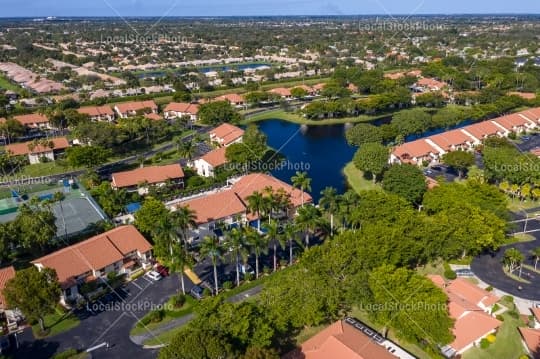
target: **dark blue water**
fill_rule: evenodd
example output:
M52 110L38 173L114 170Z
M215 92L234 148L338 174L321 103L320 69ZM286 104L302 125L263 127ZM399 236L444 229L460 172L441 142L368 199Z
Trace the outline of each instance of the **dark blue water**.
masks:
M235 65L233 64L225 66L214 66L199 68L198 71L202 73L205 73L213 71L221 71L221 72L230 70L243 71L243 70L257 68L261 66L273 66L265 63L254 63L252 64L245 64ZM156 71L146 72L138 75L138 79L153 78L161 78L166 76L167 71Z
M345 125L321 126L302 126L279 120L269 120L259 123L260 130L265 133L268 138L268 145L283 154L288 159L282 168L271 170L272 175L290 184L291 178L298 171L306 171L312 180L311 187L311 193L316 203L319 199L321 191L326 187L334 187L340 192L344 192L347 187L346 180L342 172L345 165L350 162L356 151L355 147L349 146L344 135Z

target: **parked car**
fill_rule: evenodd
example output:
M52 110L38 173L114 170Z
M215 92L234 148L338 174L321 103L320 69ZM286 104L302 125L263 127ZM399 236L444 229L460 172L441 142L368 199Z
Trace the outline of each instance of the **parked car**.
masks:
M194 298L199 300L203 298L203 288L202 288L199 286L195 285L195 287L194 285L190 291L190 295L194 297Z
M255 273L254 269L248 264L239 264L238 267L240 273L244 275L246 274L250 274L254 275Z
M159 273L162 277L166 277L169 276L169 272L168 268L158 263L158 264L155 265L155 271Z
M158 272L152 270L145 273L145 277L151 280L155 281L159 281L162 277Z
M474 275L474 273L469 269L456 269L455 272L458 277L473 277Z

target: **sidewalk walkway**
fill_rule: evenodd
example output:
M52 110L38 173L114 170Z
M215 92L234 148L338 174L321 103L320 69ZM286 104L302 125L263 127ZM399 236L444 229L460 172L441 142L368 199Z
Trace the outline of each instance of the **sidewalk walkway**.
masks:
M177 318L154 330L146 332L146 333L134 336L130 336L130 340L134 343L138 345L144 345L143 343L148 340L156 337L164 333L169 331L183 326L193 319L194 314L189 314L182 317ZM240 293L227 299L228 302L237 303L247 299L256 295L264 288L262 284L255 287Z

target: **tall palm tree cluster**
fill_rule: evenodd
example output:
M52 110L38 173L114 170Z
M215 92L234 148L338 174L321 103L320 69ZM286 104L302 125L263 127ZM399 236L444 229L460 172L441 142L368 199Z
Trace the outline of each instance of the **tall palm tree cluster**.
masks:
M235 225L217 224L223 231L223 239L216 236L206 236L202 241L199 251L200 257L210 259L213 269L213 278L216 294L219 290L218 267L220 263L229 263L235 266L235 284L239 286L250 256L254 256L255 268L255 278L259 278L261 257L272 252L272 269L277 272L280 262L279 251L288 249L288 258L280 258L291 265L294 261L293 247L308 248L312 238L324 239L327 235L333 236L337 232L348 228L357 229L359 225L352 214L360 199L355 192L349 191L342 195L338 194L335 188L328 187L322 191L318 207L311 203L304 203L294 212L289 193L282 189L275 190L271 187L267 187L260 191L256 191L246 198L248 213L257 222L243 223L239 218ZM176 211L165 217L155 227L156 255L165 261L172 271L183 273L185 268L194 265L188 244L190 228L196 228L195 213L187 207L179 207ZM303 191L310 189L310 180L305 173L298 173L292 183ZM182 290L185 294L184 277L180 276Z

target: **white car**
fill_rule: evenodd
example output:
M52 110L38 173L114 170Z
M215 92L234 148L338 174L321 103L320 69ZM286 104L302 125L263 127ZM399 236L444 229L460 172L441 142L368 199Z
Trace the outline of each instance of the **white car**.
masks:
M150 279L154 281L158 281L163 277L157 272L152 270L147 272L146 271L145 276L149 279Z

